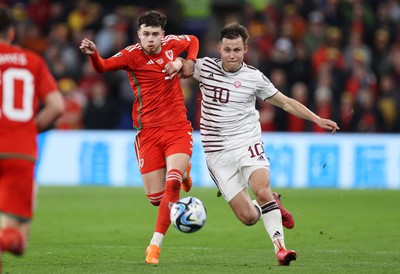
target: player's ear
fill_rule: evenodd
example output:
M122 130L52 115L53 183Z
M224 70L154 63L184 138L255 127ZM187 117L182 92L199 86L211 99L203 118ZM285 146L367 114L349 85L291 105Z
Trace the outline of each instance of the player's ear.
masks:
M217 50L218 48L218 53L221 54L222 50L221 43L218 43Z
M8 41L13 42L15 38L15 32L14 28L9 28L8 35Z
M246 54L248 50L248 46L246 43L244 46L244 54Z

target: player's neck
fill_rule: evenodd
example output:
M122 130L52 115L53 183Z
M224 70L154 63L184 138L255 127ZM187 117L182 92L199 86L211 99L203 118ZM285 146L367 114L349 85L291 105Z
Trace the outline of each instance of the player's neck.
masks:
M9 44L11 43L7 40L2 38L0 38L0 43L3 44Z
M241 62L240 67L239 65L237 69L227 69L225 65L222 63L222 67L224 71L230 73L234 73L240 70L243 66L243 62Z
M162 46L158 47L158 49L154 51L148 51L143 48L144 49L142 49L145 54L151 56L152 56L156 55L160 53L162 49L161 47Z
M4 44L8 44L8 45L12 44L13 41L15 37L15 32L13 28L9 28L7 32L1 32L0 35L0 43Z

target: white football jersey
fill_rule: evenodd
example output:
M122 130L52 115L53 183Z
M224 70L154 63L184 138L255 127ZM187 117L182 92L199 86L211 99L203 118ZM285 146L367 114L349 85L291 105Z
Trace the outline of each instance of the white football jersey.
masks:
M222 61L219 59L206 57L197 59L195 67L194 77L199 81L199 85L202 95L200 130L203 145L205 153L230 149L249 144L261 138L261 127L259 121L259 112L255 109L256 97L257 96L264 100L276 94L278 91L266 76L256 68L245 64L237 71L232 73L224 71L222 67Z

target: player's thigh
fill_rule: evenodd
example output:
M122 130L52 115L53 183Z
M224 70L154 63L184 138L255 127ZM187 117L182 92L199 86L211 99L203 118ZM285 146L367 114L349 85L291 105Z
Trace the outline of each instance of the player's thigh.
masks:
M188 154L182 153L175 153L177 154L173 154L167 157L166 161L167 163L167 172L172 169L177 169L183 174L187 168L188 164L190 160L190 156Z
M144 188L146 194L160 193L164 190L166 169L162 168L157 170L143 174L142 175L142 180Z
M21 220L28 220L32 217L35 198L34 187L34 164L33 162L21 159L0 159L0 211L12 216L17 217Z
M269 201L272 196L270 189L270 183L269 168L270 164L268 159L265 155L262 145L262 141L255 141L252 145L238 149L236 151L236 157L240 159L239 162L240 169L242 172L243 176L253 192L255 194L258 201L263 201L266 199Z
M186 154L190 158L192 154L193 146L192 128L190 122L183 124L176 124L166 127L162 128L163 132L163 142L165 146L165 153L166 157L176 154Z
M208 168L210 175L215 183L219 189L225 200L228 202L240 192L246 188L246 183L239 169L238 162L233 152L231 151L223 151L225 152L207 153L206 158Z
M144 129L138 132L138 133L135 137L134 147L137 160L137 164L141 174L145 174L165 168L166 164L165 159L165 155L164 146L162 142L162 132L160 132L159 128L150 128L148 129Z
M191 157L193 149L193 145L192 128L189 121L188 123L182 124L175 124L170 126L163 129L163 142L165 145L165 151L167 167L167 171L173 169L177 169L183 174L186 169Z
M269 167L259 167L254 169L248 168L251 170L253 170L248 181L248 184L254 194L256 198L259 203L263 204L269 201L272 201L273 199L272 193L270 185L270 178Z

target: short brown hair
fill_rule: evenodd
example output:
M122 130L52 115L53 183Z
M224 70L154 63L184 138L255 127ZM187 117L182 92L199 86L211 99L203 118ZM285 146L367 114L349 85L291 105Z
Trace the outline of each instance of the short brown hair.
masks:
M137 20L137 25L139 29L142 25L147 26L156 27L160 27L164 30L166 23L167 19L165 14L159 11L154 10L150 10L141 14Z
M220 33L220 37L219 39L220 43L223 39L224 38L231 39L235 39L241 37L243 41L244 44L246 44L249 37L249 35L246 28L242 25L236 22L232 22L234 23L230 23L224 26Z

